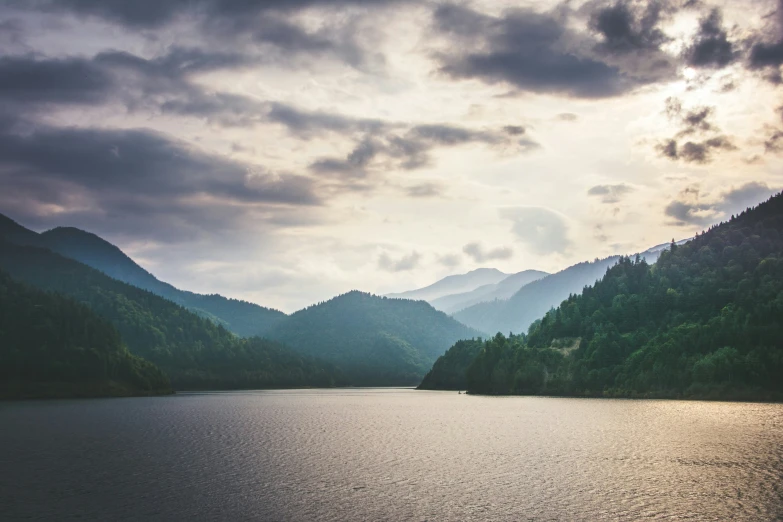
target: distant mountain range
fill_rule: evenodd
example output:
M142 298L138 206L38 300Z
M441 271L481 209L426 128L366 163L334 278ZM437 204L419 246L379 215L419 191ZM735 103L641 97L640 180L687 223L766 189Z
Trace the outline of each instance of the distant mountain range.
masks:
M339 370L327 363L302 356L274 342L257 338L241 339L223 328L173 302L147 291L112 278L97 270L43 248L12 244L0 239L0 269L18 281L68 298L87 307L96 315L109 322L118 332L131 353L153 363L166 373L175 389L215 389L326 386L345 383ZM20 350L36 350L36 346L19 346ZM2 346L0 352L10 347ZM44 359L39 364L49 364Z
M534 322L526 335L497 335L481 343L459 342L436 362L420 387L428 389L467 389L470 393L505 394L783 401L783 225L783 194L779 194L684 243L652 250L656 256L624 257L613 263L600 281L563 301ZM604 260L578 270L592 274L608 261ZM643 260L658 257L654 266ZM541 298L544 288L529 298ZM548 277L520 291L546 281Z
M430 301L450 295L470 292L484 285L490 285L498 283L510 275L493 268L480 268L464 274L450 275L426 287L405 292L386 294L386 297Z
M507 299L489 300L475 304L454 314L455 319L486 334L503 333L525 333L532 322L540 318L550 309L558 305L571 294L580 294L585 287L592 285L604 276L607 270L619 261L622 256L612 256L604 259L579 263L554 274L538 279L523 286ZM649 263L654 263L663 251L669 248L668 244L658 245L638 255Z
M549 275L545 272L534 270L527 270L507 276L498 283L484 285L467 292L448 295L429 301L434 308L451 314L482 302L507 299L526 285Z
M160 281L136 263L117 247L96 235L76 228L60 227L39 234L20 225L6 216L0 215L0 238L15 244L34 246L50 250L94 268L115 279L149 291L183 306L198 314L224 326L238 335L246 337L263 334L286 315L282 312L247 302L228 298L218 295L206 295L180 290L167 283Z
M157 365L170 379L174 389L213 389L356 385L412 385L418 383L439 355L458 340L481 335L424 302L380 297L354 291L287 316L281 312L216 295L201 295L178 289L155 278L114 245L93 234L74 228L57 228L38 234L0 215L0 267L15 280L81 303L116 329L131 353ZM505 276L501 272L488 278L481 272L476 276L479 283ZM6 347L0 347L0 361ZM77 362L76 351L69 355Z

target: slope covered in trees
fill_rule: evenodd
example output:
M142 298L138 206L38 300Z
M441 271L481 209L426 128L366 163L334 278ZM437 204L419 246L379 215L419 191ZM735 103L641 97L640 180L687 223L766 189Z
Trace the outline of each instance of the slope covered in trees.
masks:
M117 247L94 234L73 227L59 227L39 234L24 227L5 216L0 215L0 237L13 244L43 247L96 269L113 278L149 291L183 306L225 327L240 336L261 335L286 316L281 312L244 301L226 298L216 294L206 295L180 290L169 284L159 280L136 263Z
M130 354L121 341L120 334L109 322L100 318L85 306L62 296L43 292L12 280L8 274L0 270L0 398L64 397L145 395L170 393L170 381L157 367L145 360Z
M572 296L531 326L527 336L497 337L487 341L466 372L468 390L478 393L777 399L783 398L783 253L783 194L707 231L682 246L673 245L653 266L640 259L623 258L593 287L585 289L581 296Z
M431 369L425 376L418 388L426 390L463 390L467 389L466 370L478 355L484 345L481 339L460 340L446 352L443 356L439 357Z
M592 285L605 274L607 269L618 262L621 256L613 256L603 259L597 259L592 262L582 262L522 286L517 292L508 299L500 299L479 303L453 314L457 320L471 327L488 334L503 332L524 333L532 323L572 294L579 294L585 286ZM669 245L663 245L649 249L639 255L644 259L653 264L660 254Z
M353 291L307 308L293 314L270 332L269 336L301 352L335 363L345 371L353 385L416 385L440 354L458 340L476 337L478 333L436 310L425 302L389 298Z
M84 304L116 327L131 352L156 364L169 376L176 389L259 388L313 386L329 386L344 383L339 371L330 365L297 354L274 342L255 338L241 339L222 327L150 292L119 281L87 266L44 249L0 242L0 267L13 277L36 287L68 296Z

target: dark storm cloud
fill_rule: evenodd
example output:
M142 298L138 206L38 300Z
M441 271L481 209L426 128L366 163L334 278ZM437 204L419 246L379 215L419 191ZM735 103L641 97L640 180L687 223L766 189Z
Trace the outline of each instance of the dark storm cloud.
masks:
M304 136L319 134L325 131L337 132L345 134L357 132L378 132L391 124L376 119L369 119L353 118L333 113L313 111L306 111L281 103L272 103L268 105L267 117L268 121L281 124L287 127L291 132Z
M725 136L719 136L700 141L687 141L683 143L678 143L675 139L668 140L663 143L658 145L657 149L662 156L672 160L682 160L688 163L695 163L704 164L712 161L714 153L718 151L732 151L737 149L731 139Z
M310 169L318 173L332 173L344 175L351 177L363 177L365 174L365 169L377 154L383 151L383 146L374 140L370 139L363 139L349 154L346 159L325 158L317 161L310 165Z
M190 83L190 77L196 73L248 66L255 62L248 57L234 53L212 52L175 46L159 57L148 59L120 51L107 51L99 53L92 58L45 58L33 55L10 56L0 57L0 103L6 102L6 110L14 109L8 103L26 105L15 109L20 112L31 110L31 103L46 106L53 104L80 104L97 106L112 101L126 104L130 107L148 105L157 109L157 104L172 98L179 100L191 100L194 105L193 111L208 111L208 107L197 105L207 97L201 89ZM226 95L212 108L226 112L248 107L248 103L239 104L237 98Z
M70 212L86 212L94 216L125 214L130 226L159 214L167 222L174 220L204 222L196 215L198 207L203 209L201 216L222 216L214 225L251 210L320 205L313 180L300 176L271 174L258 167L203 153L183 143L153 131L62 128L39 126L21 133L7 126L0 131L0 179L4 188L0 204L11 207L21 204L27 209L53 207ZM152 234L164 235L171 231L152 229Z
M588 195L600 197L603 203L618 203L625 195L634 191L633 187L623 184L618 184L614 185L599 185L591 187L588 191Z
M779 153L783 152L783 130L782 129L770 129L769 135L764 139L765 152L770 153Z
M723 21L722 12L717 8L713 8L708 15L700 20L699 29L692 43L685 52L685 59L688 65L695 67L701 67L722 68L734 62L737 57L737 51L734 47L733 43L729 40L727 31L723 27Z
M681 160L687 163L694 163L703 164L711 162L716 152L738 150L732 138L721 133L721 129L709 120L714 114L714 107L700 106L684 111L681 100L671 97L666 100L665 113L669 119L676 123L680 129L675 136L656 145L656 149L661 156L674 161Z
M680 194L680 198L668 204L664 210L664 214L673 220L673 224L682 226L687 225L707 226L760 203L777 192L764 183L750 182L722 193L717 199L706 202L699 200L699 189L689 189Z
M202 17L212 19L231 19L242 20L272 11L286 12L309 7L357 5L384 5L398 3L393 0L16 0L11 5L53 12L68 12L76 14L93 16L134 29L154 29L170 23L179 17Z
M75 58L71 59L41 59L31 56L20 57L14 56L0 57L0 101L18 103L65 103L96 104L105 100L113 86L111 75L90 61Z
M772 21L761 32L753 37L748 59L748 68L755 70L761 70L766 72L766 78L773 83L780 85L783 81L780 72L780 67L783 63L783 0L778 0L776 10L768 18Z
M98 105L109 102L121 103L131 110L145 109L151 111L200 118L225 126L252 126L262 123L277 123L285 126L294 134L304 137L330 132L346 134L361 132L375 132L395 125L378 120L353 118L331 113L304 111L282 103L260 100L246 96L207 91L191 80L199 73L248 67L259 63L257 59L243 54L174 46L158 57L146 58L121 51L104 51L91 58L40 58L33 55L0 57L0 103L12 104L7 110L14 109L14 104L26 104L14 110L21 113L30 109L29 105L73 104Z
M565 44L572 36L564 23L553 14L536 12L529 9L512 9L497 17L488 16L461 6L448 4L437 7L434 14L435 28L450 40L450 49L437 55L441 72L453 78L462 79L474 78L489 83L503 82L525 91L556 93L579 97L596 98L621 94L632 87L617 68L567 49Z
M495 148L507 149L517 153L526 152L540 147L537 143L526 137L520 138L520 131L515 126L507 126L498 131L475 130L448 125L434 124L425 124L411 127L401 132L390 126L360 140L345 158L326 157L313 162L310 167L313 172L331 174L344 178L355 178L366 177L370 169L382 171L397 170L413 170L432 165L431 152L437 148L458 146L470 144L482 144Z
M640 86L671 77L676 69L659 47L667 39L658 27L662 10L655 1L639 12L624 1L598 9L591 13L589 24L599 39L570 29L567 10L561 7L549 12L539 12L526 8L508 9L497 17L483 14L465 7L452 4L441 5L434 11L434 27L449 43L448 49L435 54L442 73L456 79L477 79L487 83L505 83L521 91L551 93L584 98L599 98L621 95Z
M589 25L592 30L599 34L602 40L598 47L605 51L619 53L627 53L635 51L659 50L661 45L669 40L659 26L666 6L661 2L653 0L641 7L628 1L619 1L611 5L596 10L591 16Z
M7 130L0 135L0 163L8 182L19 176L66 182L89 191L129 191L161 197L206 194L241 203L280 203L300 205L310 205L320 203L308 178L296 176L274 176L261 171L255 172L250 166L201 152L161 134L146 130L114 130L41 127L31 133L19 134Z
M330 56L355 67L361 67L372 62L382 62L382 57L359 43L359 31L356 25L357 17L348 16L342 8L355 5L365 11L368 6L380 7L398 2L394 0L273 0L263 1L239 0L105 0L18 0L10 2L11 7L53 14L70 13L80 18L91 16L136 32L143 30L149 38L158 39L165 36L166 29L176 22L183 21L195 28L204 48L242 49L245 53L262 52L269 61L291 65L290 57L300 55L319 57ZM295 19L296 12L310 7L331 9L337 16L323 19L317 29L309 28Z

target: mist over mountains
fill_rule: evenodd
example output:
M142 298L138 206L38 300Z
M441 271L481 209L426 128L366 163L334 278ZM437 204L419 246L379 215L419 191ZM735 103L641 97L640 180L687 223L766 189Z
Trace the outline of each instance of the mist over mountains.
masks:
M474 393L616 397L654 397L749 400L783 400L783 345L780 319L783 314L783 194L778 194L689 240L658 252L655 265L648 263L644 256L624 257L607 269L600 281L571 296L532 323L526 333L506 336L500 333L482 343L456 343L434 366L421 385L425 389L466 389Z
M153 363L167 375L175 389L217 389L357 385L417 385L437 358L455 341L482 335L421 301L381 297L355 291L288 315L281 312L217 295L203 295L181 290L155 278L115 246L96 235L74 228L57 228L38 234L4 216L0 216L0 270L32 287L56 293L80 303L115 328L130 353ZM104 390L112 388L105 381L85 389ZM51 389L49 384L39 381L38 390ZM6 347L17 351L25 348L17 345ZM29 394L31 386L19 386Z
M62 352L73 370L21 373L39 380L17 383L9 393L33 395L80 393L128 394L165 392L167 384L156 376L150 381L138 375L164 375L175 389L219 389L350 385L373 386L418 385L427 374L422 387L467 387L465 368L482 354L484 339L498 332L521 334L558 305L588 289L627 258L615 256L577 264L552 274L529 269L510 275L490 267L449 276L426 287L388 296L352 291L288 315L262 306L217 295L202 295L175 288L145 270L114 245L94 234L75 228L60 227L38 234L0 215L0 270L8 282L7 287L21 296L26 290L14 286L17 282L70 299L74 308L87 307L77 314L93 314L117 333L105 333L112 360L127 360L124 378L115 373L82 373L77 351ZM21 333L13 333L10 350L0 355L16 367L30 364L30 359L22 359ZM638 263L653 264L672 244L663 244L631 257ZM82 374L93 376L89 384L48 382L63 374L72 381Z

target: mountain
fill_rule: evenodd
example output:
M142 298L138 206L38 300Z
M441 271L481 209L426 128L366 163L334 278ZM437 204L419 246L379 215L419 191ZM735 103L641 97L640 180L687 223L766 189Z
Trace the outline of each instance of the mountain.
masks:
M331 362L343 369L351 382L358 385L406 385L417 384L436 359L457 340L475 338L479 333L459 323L445 314L434 309L427 302L381 297L357 291L353 291L296 312L280 323L268 333L269 337L284 343L299 352Z
M525 332L531 323L542 316L551 308L558 305L572 294L579 294L585 286L592 285L605 274L608 268L618 262L621 256L613 256L603 259L579 263L554 274L539 279L523 286L509 299L481 302L453 314L454 318L466 325L488 334L499 332ZM652 264L669 245L658 245L638 255Z
M247 302L228 298L218 295L204 295L180 290L167 283L160 281L147 271L137 264L117 247L94 234L73 227L59 227L39 234L23 227L9 218L0 214L0 237L11 243L46 248L96 269L113 278L162 296L224 326L238 335L247 337L264 333L285 316L282 312Z
M484 345L481 339L459 340L443 355L439 357L417 388L424 390L465 390L467 387L466 370L481 351Z
M295 353L275 342L255 338L241 339L222 327L172 302L150 292L114 279L99 271L46 249L12 244L0 240L0 267L14 278L43 290L60 293L83 304L116 327L131 353L144 358L160 367L170 378L173 386L178 389L213 389L327 386L345 383L339 371L331 365Z
M498 283L510 275L493 268L480 268L467 273L448 276L426 287L400 293L387 294L386 297L430 301L445 296L458 293L469 292L481 286Z
M486 342L465 373L470 392L497 394L532 394L773 400L783 400L783 262L783 194L779 194L764 203L714 227L685 244L662 252L655 266L639 259L622 258L598 283L562 303L530 328L529 334L504 338L501 334Z
M525 285L549 275L545 272L534 270L526 270L509 276L494 284L483 285L469 292L448 295L429 301L433 307L446 313L451 314L481 302L508 299Z
M170 393L170 384L167 377L154 365L129 353L121 341L119 332L108 322L100 318L85 306L65 297L40 291L15 281L5 272L0 271L0 398L82 397L144 395Z

